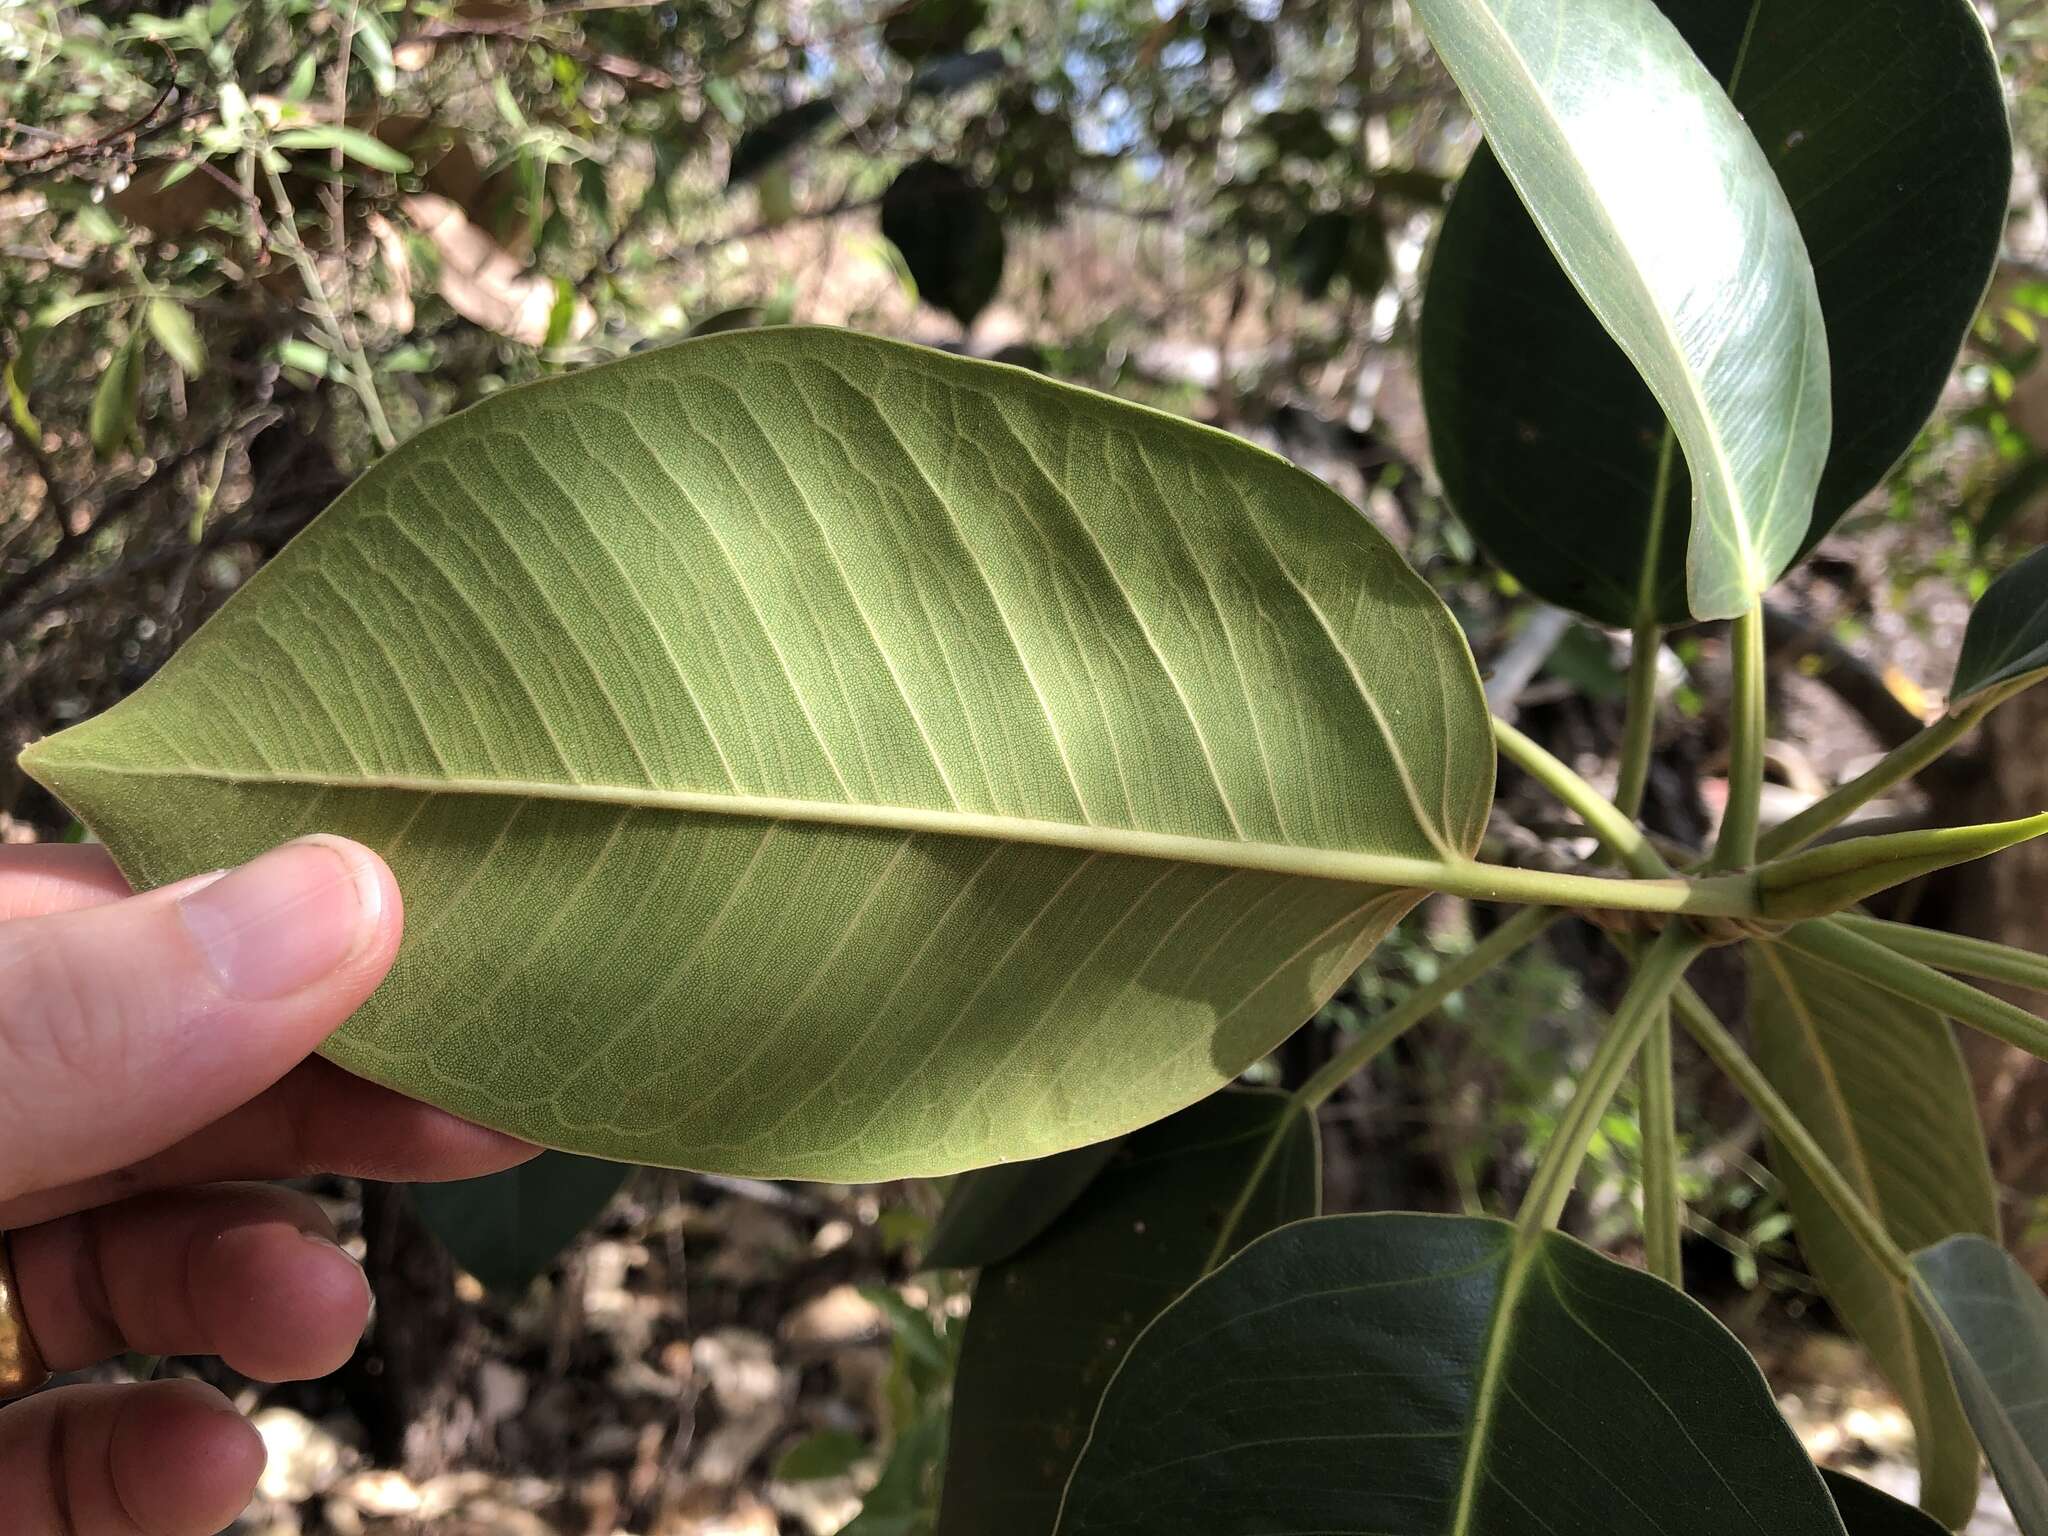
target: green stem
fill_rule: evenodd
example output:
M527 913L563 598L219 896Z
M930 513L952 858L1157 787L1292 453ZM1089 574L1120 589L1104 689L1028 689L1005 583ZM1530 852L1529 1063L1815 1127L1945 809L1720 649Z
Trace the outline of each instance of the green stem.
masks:
M1944 754L1979 723L1997 701L1995 696L1972 702L1962 713L1950 715L1924 728L1864 773L1765 834L1758 845L1758 857L1771 860L1795 852L1837 825L1873 799L1914 776Z
M1518 1241L1524 1243L1557 1224L1573 1188L1594 1133L1651 1028L1665 1013L1666 1001L1705 944L1678 925L1667 927L1649 948L1575 1092L1556 1131L1545 1148L1517 1215Z
M371 431L381 450L388 453L397 447L397 440L386 417L368 361L361 347L348 337L315 263L299 235L294 208L288 196L282 179L271 163L274 152L265 145L258 151L278 214L279 243L297 268L312 312L325 333L325 339L349 370L351 387L361 401Z
M1492 721L1495 740L1500 753L1529 774L1583 819L1610 854L1642 880L1670 879L1674 872L1635 823L1573 769L1507 722L1496 718Z
M1625 724L1614 805L1624 818L1633 821L1640 812L1655 742L1656 724L1656 686L1661 647L1662 628L1653 619L1635 625L1628 676Z
M1310 1077L1291 1097L1290 1111L1312 1115L1342 1085L1407 1032L1440 1009L1449 998L1527 946L1563 914L1551 909L1528 907L1515 914L1465 954L1442 969L1431 982L1417 989ZM1284 1142L1293 1115L1278 1116L1273 1130L1225 1218L1204 1268L1204 1274L1227 1257L1252 1196L1264 1179Z
M1727 800L1721 828L1708 868L1721 870L1742 869L1756 859L1767 723L1764 633L1760 603L1735 620L1730 633L1732 681L1731 739Z
M1647 1264L1651 1273L1675 1287L1683 1288L1680 1243L1684 1212L1679 1176L1679 1148L1676 1128L1674 1069L1669 1001L1659 1009L1638 1057L1640 1125L1643 1153L1643 1225Z
M1833 920L1803 922L1787 930L1779 941L1821 962L2040 1057L2048 1060L2048 1023L2028 1012L1908 957Z
M1872 1257L1902 1283L1911 1279L1911 1263L1878 1218L1787 1103L1692 988L1681 984L1672 996L1676 1011L1685 1027L1706 1054L1755 1107L1777 1143L1811 1178L1831 1208L1857 1236Z
M1832 920L1836 926L1881 944L1893 952L1936 969L2039 991L2048 991L2048 958L2023 949L1916 926L1883 920L1845 911Z

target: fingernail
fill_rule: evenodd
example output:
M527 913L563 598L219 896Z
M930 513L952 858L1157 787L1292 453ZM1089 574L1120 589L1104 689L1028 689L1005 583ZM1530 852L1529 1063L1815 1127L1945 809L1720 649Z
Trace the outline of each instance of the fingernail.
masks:
M318 1232L302 1230L301 1235L307 1243L324 1252L340 1256L362 1280L366 1291L370 1289L367 1274L361 1262L338 1242Z
M380 916L381 886L353 846L317 835L283 845L180 899L177 908L227 993L250 1000L280 998L322 979L348 960L371 939Z

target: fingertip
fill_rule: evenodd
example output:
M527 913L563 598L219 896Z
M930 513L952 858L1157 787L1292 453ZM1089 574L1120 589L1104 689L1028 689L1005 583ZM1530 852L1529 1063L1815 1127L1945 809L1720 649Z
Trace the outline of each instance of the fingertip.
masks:
M219 1341L219 1357L244 1376L267 1382L312 1379L338 1370L351 1356L367 1325L372 1298L366 1275L345 1252L327 1239L282 1222L231 1228L196 1253L189 1278L195 1303L211 1314L204 1319L208 1334Z
M106 1466L118 1504L140 1530L152 1536L211 1536L235 1520L250 1502L265 1467L266 1450L259 1434L222 1394L203 1383L179 1379L120 1392L108 1433Z

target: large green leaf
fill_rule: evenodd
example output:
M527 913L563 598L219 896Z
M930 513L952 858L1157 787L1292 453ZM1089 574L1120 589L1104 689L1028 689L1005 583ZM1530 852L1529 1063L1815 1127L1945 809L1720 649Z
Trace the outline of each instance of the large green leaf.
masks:
M632 1171L632 1166L548 1151L520 1167L475 1179L413 1186L413 1201L425 1225L439 1238L459 1264L491 1290L510 1296L523 1292L604 1209Z
M1687 600L1694 617L1715 619L1743 613L1793 559L1805 536L1830 432L1827 343L1812 267L1786 196L1730 98L1650 0L1414 0L1432 41L1484 129L1496 158L1572 283L1661 403L1694 474L1694 500L1686 569ZM1583 386L1564 359L1547 354L1529 359L1545 369L1558 396L1575 399ZM1611 488L1582 480L1579 496L1603 504Z
M230 863L316 827L380 848L406 892L409 934L389 982L326 1047L348 1069L550 1146L629 1160L778 1176L878 1179L1048 1154L1124 1132L1214 1092L1308 1017L1417 898L1415 870L1468 869L1491 798L1491 731L1468 648L1442 604L1355 508L1285 461L1218 433L1009 368L825 329L719 334L503 394L423 433L369 471L128 701L23 755L145 886Z
M1991 584L1970 614L1951 692L1951 706L1998 688L2034 681L2048 671L2048 548L2042 548L2025 557Z
M1913 1255L1916 1290L1946 1352L1964 1404L2023 1536L2048 1536L2048 1300L2015 1261L1996 1244L1976 1235L1954 1237Z
M939 1536L1050 1536L1065 1485L1104 1387L1140 1329L1202 1274L1226 1218L1280 1121L1285 1139L1235 1229L1237 1246L1286 1221L1314 1216L1320 1204L1314 1121L1270 1090L1228 1090L1130 1137L1120 1158L1042 1238L1017 1258L985 1269L977 1284L956 1384Z
M1955 1232L1997 1232L1997 1201L1970 1079L1948 1022L1936 1014L1783 946L1747 945L1757 1064L1902 1249L1911 1251ZM1915 1427L1924 1506L1951 1527L1965 1524L1979 1494L1980 1455L1938 1344L1905 1286L1871 1255L1798 1163L1773 1146L1772 1163L1783 1185L1802 1251L1835 1310L1863 1341L1897 1393Z
M1809 548L1899 459L1933 408L1984 291L2002 234L2011 168L2005 104L1990 44L1969 0L1663 0L1663 10L1731 95L1784 189L1810 252L1827 334L1835 429L1802 547ZM1660 498L1665 418L1654 397L1572 288L1490 152L1481 149L1460 186L1436 244L1423 311L1421 370L1435 460L1453 506L1495 557L1529 588L1606 624L1687 621L1684 510L1691 492L1685 461L1675 454ZM1656 176L1666 131L1655 103L1617 117L1616 137L1641 147ZM1633 49L1612 68L1636 69Z
M1843 1536L1832 1502L1753 1361L1713 1317L1673 1288L1553 1232L1518 1247L1513 1227L1495 1220L1395 1213L1299 1221L1252 1243L1166 1310L1139 1339L1110 1385L1065 1497L1058 1536L1270 1536L1544 1536L1655 1531L1660 1536Z
M989 1166L961 1174L951 1189L922 1256L925 1266L933 1268L979 1268L1013 1257L1065 1212L1118 1152L1121 1139L1114 1138L1044 1158Z

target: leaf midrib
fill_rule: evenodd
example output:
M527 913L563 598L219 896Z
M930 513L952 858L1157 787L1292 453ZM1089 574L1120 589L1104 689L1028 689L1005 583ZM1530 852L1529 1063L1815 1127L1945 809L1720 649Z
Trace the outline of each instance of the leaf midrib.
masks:
M1740 504L1740 483L1728 458L1700 379L1696 376L1673 327L1638 265L1627 257L1628 245L1589 178L1584 175L1575 156L1566 156L1566 165L1571 177L1583 187L1601 225L1613 238L1613 249L1624 257L1616 264L1628 276L1654 316L1706 430L1707 443L1727 491L1727 500L1744 586L1754 593L1766 585L1744 520L1751 510ZM1488 24L1500 47L1529 86L1539 114L1552 125L1561 140L1570 143L1561 118L1552 111L1540 81L1487 0L1477 0L1471 9ZM1541 228L1544 222L1537 211L1541 201L1527 196L1515 171L1504 158L1499 161ZM1472 110L1493 139L1488 113L1468 97ZM1778 482L1792 450L1789 436L1780 461ZM1581 286L1568 266L1564 269L1576 288Z

